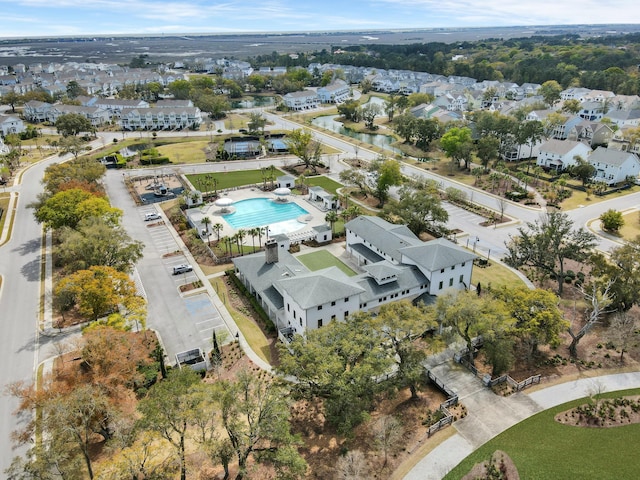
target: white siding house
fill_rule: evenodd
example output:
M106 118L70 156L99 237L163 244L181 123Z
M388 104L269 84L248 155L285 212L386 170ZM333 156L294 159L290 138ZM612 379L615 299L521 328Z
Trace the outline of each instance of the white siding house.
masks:
M602 147L598 147L591 155L588 160L596 169L595 181L601 181L610 185L614 185L625 181L629 177L637 178L640 171L640 161L637 155L631 152L626 152Z
M587 161L588 156L591 152L591 148L584 143L576 141L551 139L540 146L536 164L545 169L551 169L559 171L564 170L570 166L577 164L576 157L578 156Z

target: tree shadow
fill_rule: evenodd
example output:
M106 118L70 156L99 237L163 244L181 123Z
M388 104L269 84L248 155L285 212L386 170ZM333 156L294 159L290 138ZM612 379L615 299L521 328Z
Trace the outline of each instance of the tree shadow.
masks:
M41 249L42 244L40 238L36 238L38 239L33 239L28 241L17 247L12 251L16 252L22 256L30 254L35 252Z

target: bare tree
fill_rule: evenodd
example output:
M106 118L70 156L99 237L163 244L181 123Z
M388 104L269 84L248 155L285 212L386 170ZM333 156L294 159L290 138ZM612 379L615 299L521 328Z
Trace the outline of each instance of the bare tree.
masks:
M372 431L375 438L376 445L384 452L384 459L383 468L386 466L389 452L393 450L403 435L404 431L401 422L396 418L390 415L383 415L378 421L373 424Z
M348 452L342 457L337 462L338 479L343 480L359 480L363 478L367 478L367 469L365 456L360 450L354 450Z
M500 215L500 221L502 222L504 218L504 214L506 210L508 204L507 200L503 197L498 197L496 201L497 201L498 211L499 209Z
M637 322L637 318L628 311L619 311L612 320L608 332L608 336L620 351L620 362L623 362L624 353L628 351L630 347L638 341Z
M582 286L580 289L585 299L590 305L590 311L583 326L575 333L571 325L568 329L568 332L573 339L569 347L570 355L575 358L577 355L577 347L579 342L601 319L605 315L615 310L607 310L612 302L612 298L610 291L613 281L609 281L602 290L595 284L593 284L591 292L587 292Z

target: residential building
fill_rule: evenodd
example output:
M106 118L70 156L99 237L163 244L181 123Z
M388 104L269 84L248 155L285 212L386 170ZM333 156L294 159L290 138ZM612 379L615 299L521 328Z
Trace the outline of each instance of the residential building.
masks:
M569 167L577 164L576 156L586 160L591 152L591 148L581 141L575 141L551 139L540 146L536 164L544 169L551 170L562 171Z
M0 135L4 137L9 134L18 134L23 132L27 129L22 119L16 116L10 115L6 115L0 114Z
M202 122L201 110L196 107L172 108L160 108L154 107L150 108L127 109L122 111L119 123L120 127L125 130L177 130L186 128L197 129Z
M592 180L599 182L604 182L608 185L613 185L627 181L627 177L637 178L640 171L640 160L635 153L622 151L603 147L599 147L589 156L588 162L596 168L596 173Z
M305 90L301 91L287 93L283 97L283 102L287 108L298 111L299 110L304 110L316 108L320 105L320 100L318 94L311 90Z
M328 85L318 88L317 93L321 103L341 103L347 100L350 95L350 87L346 82L340 79L338 79Z
M449 289L467 289L470 283L475 255L445 239L423 242L404 225L394 225L377 217L360 216L344 225L347 232L346 251L360 267L360 273L350 277L334 266L317 271L310 271L273 238L265 244L265 251L233 259L237 276L259 302L277 327L281 340L288 341L296 334L304 335L307 331L319 328L333 320L342 321L355 311L375 311L382 305L403 299L432 303L437 295ZM323 233L318 229L316 236Z

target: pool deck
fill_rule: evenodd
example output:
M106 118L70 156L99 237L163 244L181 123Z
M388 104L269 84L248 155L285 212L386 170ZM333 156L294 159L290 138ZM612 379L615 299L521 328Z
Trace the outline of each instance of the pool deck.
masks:
M313 202L308 200L308 195L298 195L292 194L287 197L289 202L293 202L308 212L297 219L278 223L270 227L270 234L279 234L285 231L292 243L296 243L312 233L312 227L327 224L325 220L326 212ZM206 215L211 221L209 228L210 233L212 226L218 223L222 224L223 228L220 233L220 238L234 235L237 231L224 220L223 216L233 212L233 204L229 207L221 207L210 203L197 208L188 210L190 219L198 226L198 232L205 229L202 220ZM256 188L241 188L235 190L225 191L220 198L230 198L235 202L248 199L258 198L279 199L273 192L264 192ZM212 234L214 240L217 234ZM263 243L266 238L262 237ZM244 230L251 228L247 226Z

